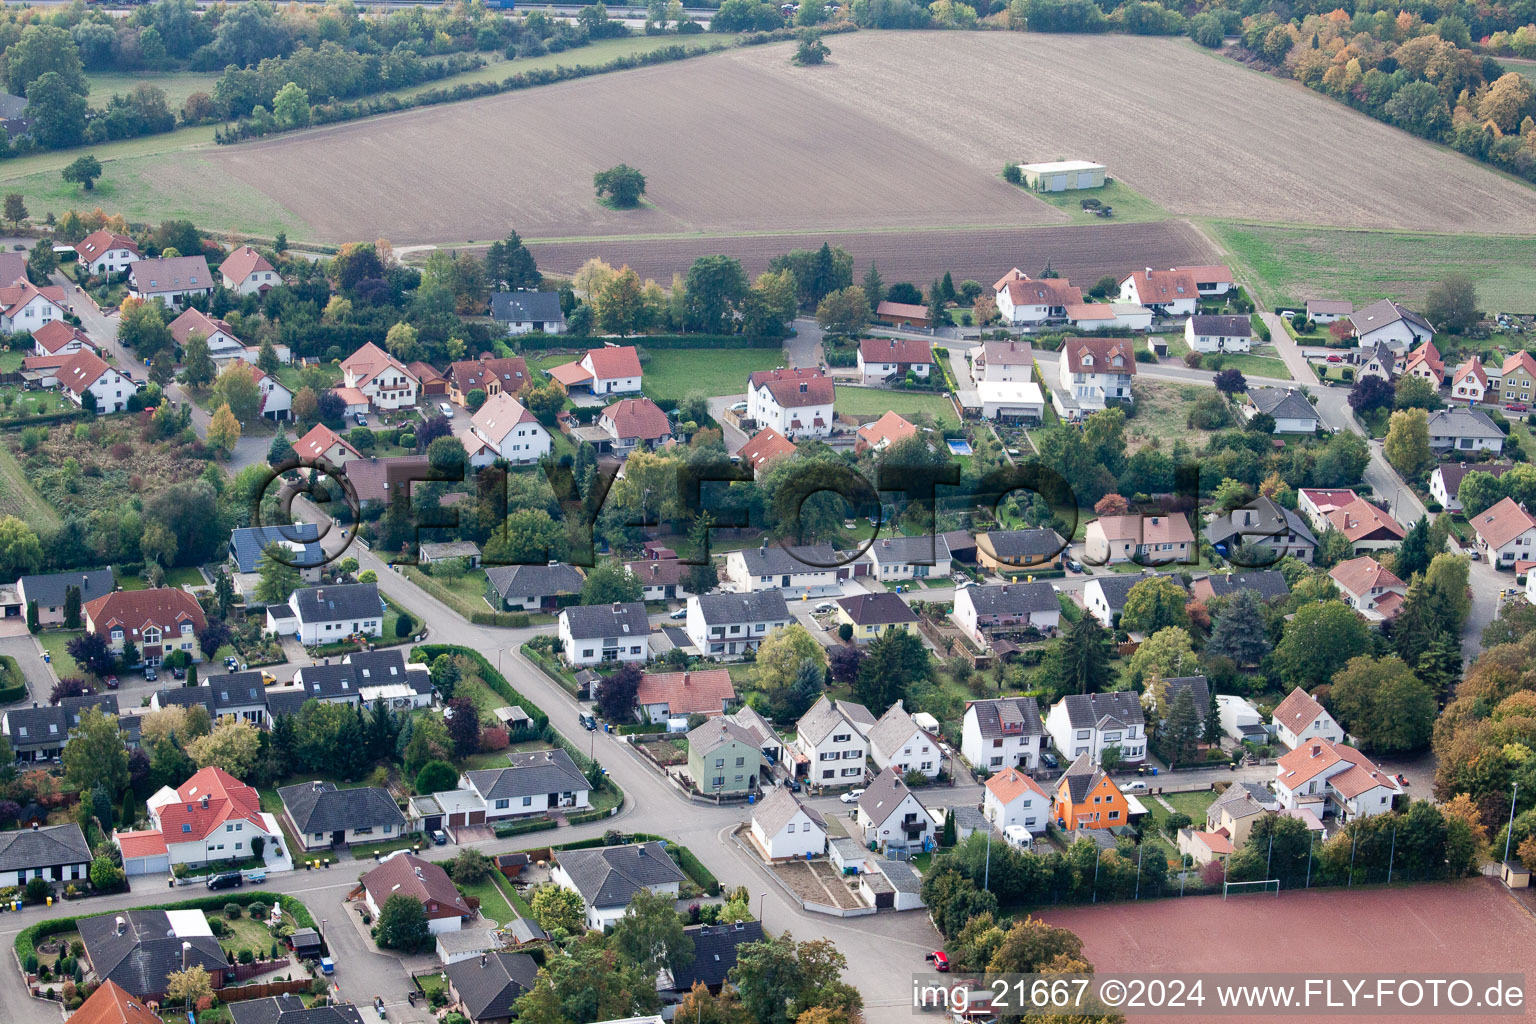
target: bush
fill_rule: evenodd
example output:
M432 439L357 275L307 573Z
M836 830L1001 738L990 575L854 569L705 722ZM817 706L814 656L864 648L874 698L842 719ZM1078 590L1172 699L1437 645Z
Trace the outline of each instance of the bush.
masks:
M401 638L408 637L414 629L415 624L415 620L409 613L402 611L399 615L395 625L394 630L396 637Z
M237 920L242 916L243 908L239 903L229 902L224 907L224 914L230 920Z
M399 446L403 448L415 448L416 439L414 433L402 433L399 437Z
M238 960L240 964L250 964L254 962L255 956L251 950L242 948L238 954Z
M26 883L26 898L28 903L43 903L52 892L52 886L48 880L41 878L33 878Z

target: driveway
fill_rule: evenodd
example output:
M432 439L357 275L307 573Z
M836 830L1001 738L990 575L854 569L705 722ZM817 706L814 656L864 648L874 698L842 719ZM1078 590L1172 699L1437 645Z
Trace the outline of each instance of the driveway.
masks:
M797 334L786 339L784 349L789 366L796 368L814 368L824 365L823 344L824 333L814 318L806 317L798 317L792 323Z
M21 635L0 637L0 654L14 657L27 683L29 694L27 700L43 703L48 702L54 683L54 677L47 664L43 662L40 646L24 628Z

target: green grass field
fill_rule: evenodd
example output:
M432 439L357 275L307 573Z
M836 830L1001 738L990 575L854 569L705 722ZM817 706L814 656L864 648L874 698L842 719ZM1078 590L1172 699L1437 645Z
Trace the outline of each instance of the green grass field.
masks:
M1531 312L1536 304L1536 237L1419 234L1243 224L1217 221L1206 226L1227 251L1236 276L1253 288L1260 306L1303 302L1308 298L1345 298L1360 305L1389 295L1412 306L1423 303L1427 287L1453 271L1467 274L1477 283L1480 304L1490 311Z
M499 925L505 925L517 916L507 899L499 882L502 877L499 872L494 872L485 881L472 885L460 884L459 887L466 897L479 898L481 915L494 921Z
M772 369L784 364L782 352L777 349L726 349L692 350L651 350L643 371L644 393L654 399L681 400L695 393L707 396L740 394L745 392L748 375L754 371Z
M0 443L0 514L14 515L33 526L57 526L61 520L56 510L33 486L7 445Z
M1264 355L1253 353L1221 353L1219 366L1223 369L1237 369L1249 376L1257 376L1290 380L1291 375L1284 362L1277 356ZM1206 368L1212 360L1207 360ZM1271 347L1266 351L1274 351Z
M836 392L835 412L858 416L878 416L889 410L908 418L917 414L926 414L932 417L936 425L948 428L959 426L952 403L946 395L867 388L839 387Z
M1169 219L1170 214L1166 210L1116 179L1099 189L1075 190L1053 193L1029 192L1033 197L1066 213L1070 224L1097 224L1158 221ZM1085 199L1098 199L1103 205L1113 206L1113 217L1104 218L1082 209L1081 202Z
M27 354L24 350L18 349L14 350L0 350L0 372L8 373L20 370Z
M166 73L144 72L129 74L99 72L86 75L90 91L88 102L94 107L104 107L113 94L130 95L140 83L159 87L166 95L167 103L173 112L178 111L188 97L197 92L212 93L220 74L196 72L170 72Z
M55 629L39 631L37 638L46 652L50 655L52 668L59 678L78 677L82 675L82 671L66 649L68 642L80 634L81 630L60 630Z

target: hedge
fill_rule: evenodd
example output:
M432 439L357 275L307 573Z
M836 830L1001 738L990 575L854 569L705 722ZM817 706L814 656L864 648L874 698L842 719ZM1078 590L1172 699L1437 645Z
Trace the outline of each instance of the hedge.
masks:
M0 704L24 700L28 695L28 690L24 676L16 659L7 655L0 655L0 685Z
M669 731L666 723L628 723L619 726L617 731L620 735L651 734L665 733Z
M1270 329L1257 312L1250 315L1250 319L1255 335L1260 338L1262 342L1270 342L1272 338Z
M599 820L611 816L613 812L608 810L593 809L566 815L566 822L571 825L579 825Z
M466 657L475 664L484 682L495 692L513 706L521 707L529 716L537 730L542 731L548 726L548 715L532 701L522 695L477 651L462 646L442 644L423 644L416 648L424 652L429 663L441 654Z
M472 624L514 628L527 628L530 624L529 612L496 612L487 611L474 613L469 617Z
M60 423L82 418L92 415L81 409L71 409L65 411L12 418L3 421L3 425L7 428L18 428L30 425L43 425Z
M581 349L595 349L615 340L651 349L695 349L734 348L771 349L782 348L786 338L779 336L691 334L683 335L645 335L620 339L599 337L576 339L568 335L527 334L517 337L518 351L539 351L562 348Z
M224 893L169 904L135 907L137 911L158 910L221 910L229 903L247 906L253 903L270 904L275 901L292 917L298 927L314 928L317 924L306 906L295 897L287 894L256 890L247 892ZM104 916L104 914L85 914L42 921L23 929L14 940L14 947L19 963L25 964L28 957L36 954L35 943L37 939L77 929L78 921L93 917Z
M493 826L493 833L498 838L507 838L524 834L557 828L559 823L549 819L537 819L528 822L512 823L503 823Z
M683 871L710 896L718 896L721 889L719 881L691 852L686 846L674 844L667 848Z

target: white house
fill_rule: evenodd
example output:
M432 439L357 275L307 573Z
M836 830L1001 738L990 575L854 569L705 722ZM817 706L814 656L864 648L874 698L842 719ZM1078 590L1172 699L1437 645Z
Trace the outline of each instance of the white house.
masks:
M976 384L976 389L980 398L983 418L1002 421L1040 423L1043 419L1045 401L1043 390L1034 381L1002 382L984 380Z
M801 718L797 724L795 745L808 762L807 783L819 787L858 785L864 779L867 748L866 734L875 723L875 717L862 705L848 701L834 701L822 695Z
M587 606L571 606L560 610L556 634L562 642L562 657L571 667L582 667L607 662L643 662L647 660L648 638L651 631L644 604L637 602Z
M171 336L178 346L185 347L193 333L200 335L207 343L210 356L219 366L233 358L241 358L246 346L228 322L214 318L193 306L182 312L168 326ZM247 361L254 362L257 355L253 352Z
M1050 821L1051 799L1044 789L1029 776L1015 767L1008 767L988 777L984 787L983 813L999 832L1011 826L1021 826L1034 835L1045 832Z
M365 904L372 915L378 917L390 896L403 895L416 899L422 904L429 933L433 935L460 931L465 920L473 918L475 913L442 866L421 858L406 850L399 850L385 857L381 863L361 876Z
M301 643L308 646L339 641L354 635L381 637L385 606L374 583L356 583L301 588L293 592L287 604L292 613L291 621ZM269 611L269 630L273 624Z
M752 814L751 833L761 851L771 860L802 859L825 854L827 839L826 822L819 812L803 804L786 786L775 787L756 806Z
M1343 743L1347 738L1343 729L1323 706L1303 689L1297 687L1273 711L1271 721L1277 741L1291 751L1305 743L1315 740L1322 740L1332 743Z
M276 421L285 421L291 418L292 403L294 395L275 375L268 374L257 366L252 366L252 372L258 387L261 398L259 409L261 416Z
M133 297L146 300L153 299L171 305L182 304L186 299L210 295L213 289L213 278L203 255L138 260L129 263L128 292Z
M86 880L93 857L85 836L77 822L0 832L0 885L24 887L31 878L42 878L64 883ZM124 1015L124 1024L137 1019Z
M1218 717L1223 735L1235 742L1250 741L1262 744L1269 737L1262 715L1252 701L1245 697L1229 694L1217 694L1215 698L1218 710Z
M78 405L85 408L87 392L93 396L96 410L101 413L121 412L127 409L127 398L135 392L134 384L91 351L82 350L69 357L57 370L57 379L67 396Z
M864 385L876 385L903 380L909 373L921 380L927 380L930 374L933 360L931 342L924 340L881 338L861 339L855 362Z
M1033 380L1035 361L1031 344L1026 341L987 341L982 344L981 359L981 372L977 382L1027 382ZM973 364L973 377L977 376L975 372L976 368Z
M753 372L748 379L748 417L756 422L759 427L770 427L791 440L829 435L833 430L835 390L832 379L815 368L781 368L773 370Z
M1109 401L1134 402L1131 385L1137 372L1132 345L1128 340L1113 338L1065 338L1059 357L1059 385L1081 410L1091 411L1104 409Z
M224 287L240 295L263 294L281 283L281 278L268 260L248 244L237 248L226 257L218 270Z
M240 782L219 767L209 766L198 771L178 788L163 787L147 799L147 810L152 829L160 834L165 845L171 867L178 864L202 865L221 860L244 860L253 856L252 841L260 837L263 847L278 848L286 845L279 825L273 815L261 811L259 795L255 789Z
M490 302L492 319L506 325L506 333L513 336L530 333L563 334L567 327L558 292L528 291L492 293Z
M1146 268L1133 273L1121 280L1119 297L1122 302L1133 302L1149 308L1158 315L1165 317L1189 316L1195 314L1200 290L1194 274L1190 270L1177 268L1163 271Z
M1202 296L1218 296L1226 294L1236 285L1230 268L1225 265L1203 265L1201 266L1182 266L1174 269L1189 273L1195 280L1198 292Z
M901 774L894 768L885 768L858 799L855 821L866 843L876 843L881 850L922 850L932 837L934 822L928 811L906 784Z
M675 897L685 876L659 842L560 851L550 874L552 882L579 893L586 907L586 922L589 929L600 930L624 917L633 894L642 889Z
M1085 609L1108 630L1114 628L1130 591L1136 584L1159 574L1149 572L1137 575L1125 574L1101 574L1088 581L1083 590L1083 601ZM1161 574L1163 578L1182 584L1177 574Z
M1536 519L1512 498L1506 497L1483 512L1468 518L1476 534L1477 548L1490 565L1500 568L1510 567L1517 561L1529 561L1536 557Z
M1309 739L1277 761L1274 790L1282 807L1293 810L1311 810L1320 818L1332 814L1342 821L1385 813L1391 810L1394 798L1402 792L1400 785L1357 750L1342 743L1318 738Z
M557 810L579 811L590 807L590 783L564 749L551 749L509 753L506 766L465 772L460 779L458 791L478 799L487 823Z
M1306 304L1306 318L1318 324L1330 324L1341 319L1348 319L1354 312L1353 302L1346 300L1331 300L1309 299Z
M1111 747L1119 748L1122 763L1134 764L1145 759L1147 750L1144 712L1137 694L1129 691L1089 694L1070 694L1060 699L1050 710L1046 718L1046 730L1056 748L1067 758L1074 759L1086 753L1094 764L1100 763L1104 750Z
M725 564L728 589L741 593L770 589L782 591L786 597L840 593L838 580L847 570L835 550L828 544L787 547L765 541L758 547L729 552Z
M1320 421L1314 407L1308 399L1294 388L1262 387L1251 387L1247 394L1249 403L1241 408L1246 419L1251 420L1261 413L1270 415L1274 420L1273 434L1314 434Z
M37 356L68 356L80 351L90 351L100 355L98 347L85 332L61 319L55 319L31 331L34 343L33 354Z
M686 631L697 651L714 657L727 658L743 656L749 651L755 651L773 630L786 626L793 620L782 591L774 589L740 593L719 593L690 596L687 600Z
M902 700L898 700L875 722L866 735L871 757L879 769L893 768L902 775L915 771L931 779L936 778L943 766L943 757L937 739L918 726L911 715L904 710Z
M871 563L870 575L882 581L897 581L918 578L944 578L950 574L951 560L948 543L943 534L936 533L930 536L924 535L908 537L899 535L879 538L871 543L864 556Z
M1020 629L1032 627L1046 633L1059 627L1061 608L1056 592L1045 582L994 586L968 586L956 591L951 619L969 637L980 646L989 646L988 635L992 629Z
M1483 472L1499 478L1512 467L1512 463L1461 463L1441 463L1430 475L1429 488L1430 496L1448 512L1458 512L1462 510L1459 494L1459 486L1469 472Z
M1480 403L1489 387L1489 377L1478 356L1474 354L1467 359L1452 375L1451 390L1453 399L1470 403Z
M1505 435L1486 414L1479 410L1460 405L1430 412L1428 422L1431 449L1438 455L1444 456L1451 452L1462 458L1467 453L1486 451L1496 454L1501 453L1505 442Z
M1186 320L1184 328L1185 341L1191 350L1199 353L1250 352L1252 333L1252 324L1249 317L1240 315L1193 315Z
M24 278L11 285L0 287L0 331L10 334L30 332L64 316L65 299L62 287L50 285L40 289Z
M1045 737L1038 704L1034 697L1011 697L969 702L963 718L961 752L965 759L978 771L998 772L1006 768L1023 768L1029 770L1036 768L1045 744Z
M1380 343L1401 356L1421 341L1431 340L1434 328L1420 315L1389 299L1383 299L1351 314L1349 318L1356 334L1357 344L1362 351L1369 351Z
M122 272L127 270L130 264L143 258L137 245L131 238L99 228L75 245L79 265L85 267L92 276Z
M1393 617L1401 610L1406 594L1406 584L1374 558L1368 555L1362 555L1334 566L1328 573L1339 589L1341 598L1354 609L1372 621L1379 621Z
M551 435L531 412L509 393L503 391L491 396L471 419L470 434L498 457L513 463L533 462L550 452L552 445Z
M1082 293L1080 288L1071 285L1068 279L1059 277L1032 279L1015 267L996 282L994 288L998 311L1003 322L1011 326L1026 326L1067 318L1067 308L1082 305Z
M416 406L421 385L419 378L397 359L374 343L370 342L365 344L341 363L344 387L360 392L377 409L390 410Z
M639 392L642 388L642 371L637 351L633 346L606 345L600 348L590 349L578 361L550 368L548 374L569 392L582 390L597 396L625 394Z

